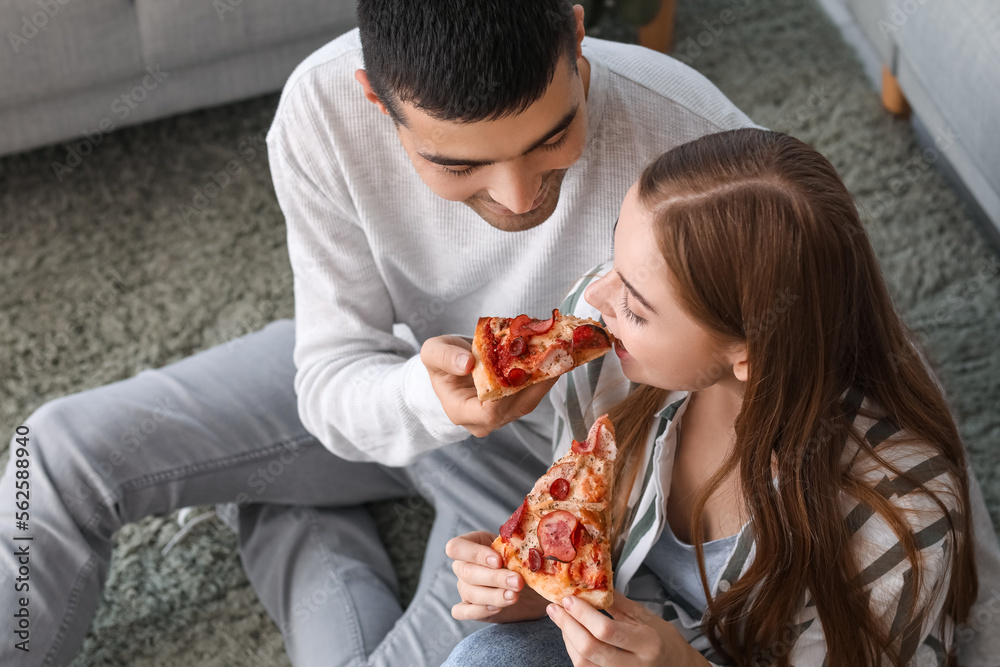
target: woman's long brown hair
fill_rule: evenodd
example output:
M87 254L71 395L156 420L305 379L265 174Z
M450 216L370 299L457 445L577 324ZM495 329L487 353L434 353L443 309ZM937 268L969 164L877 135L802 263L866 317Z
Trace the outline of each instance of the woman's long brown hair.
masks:
M870 506L894 530L911 565L913 590L920 591L922 569L914 535L904 512L841 463L849 439L872 458L932 497L952 523L951 581L943 613L963 623L977 592L964 448L943 395L922 361L918 345L897 314L852 198L832 165L817 151L788 135L756 129L742 129L710 135L671 150L652 162L639 177L639 201L653 214L658 241L685 309L721 340L747 343L749 372L733 451L695 499L690 526L709 603L702 629L713 644L740 665L788 664L788 631L808 589L816 605L832 667L881 664L883 654L895 665L905 664L900 638L874 616L857 577L859 571L841 501L846 496ZM756 545L754 561L731 587L712 599L704 571L702 516L707 499L735 471ZM852 426L840 399L849 388L860 392L912 439L942 454L960 512L950 514L940 497L883 458ZM631 489L652 420L665 396L664 390L642 385L610 412L619 440L617 489ZM614 535L624 530L625 512L620 504L614 511ZM920 618L914 594L907 618Z

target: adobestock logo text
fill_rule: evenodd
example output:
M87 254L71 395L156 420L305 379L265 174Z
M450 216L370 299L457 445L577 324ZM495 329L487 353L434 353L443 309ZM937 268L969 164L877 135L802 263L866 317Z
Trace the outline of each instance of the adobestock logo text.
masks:
M19 32L8 31L7 36L12 48L15 53L19 53L21 47L47 27L51 19L60 12L62 7L68 4L70 0L36 0L36 4L40 7L41 11L35 12L29 16L22 16L21 27Z

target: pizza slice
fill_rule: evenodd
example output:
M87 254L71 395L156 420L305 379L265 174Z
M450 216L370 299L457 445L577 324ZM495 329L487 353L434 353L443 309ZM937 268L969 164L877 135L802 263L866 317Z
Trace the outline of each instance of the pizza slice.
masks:
M493 401L513 394L535 383L555 377L605 354L612 349L613 337L601 324L593 319L563 315L555 308L548 320L533 319L523 314L514 318L492 317L479 317L472 345L472 352L476 362L472 373L479 401Z
M616 448L613 426L606 414L595 421L585 442L574 441L571 450L556 462L536 483L521 505L500 529L500 534L491 545L501 556L505 567L522 575L526 584L550 601L558 603L565 597L575 595L599 609L611 607L614 597L610 539L611 500Z

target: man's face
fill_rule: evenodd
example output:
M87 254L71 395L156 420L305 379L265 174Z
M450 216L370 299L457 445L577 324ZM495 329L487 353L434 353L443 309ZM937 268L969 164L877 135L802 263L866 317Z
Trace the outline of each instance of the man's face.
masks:
M397 125L398 135L419 176L434 193L447 200L462 201L495 228L505 231L527 230L544 222L556 209L565 172L582 155L587 135L586 93L584 79L589 73L589 65L581 57L575 72L568 57L560 60L552 81L543 96L522 113L493 121L463 122L437 120L410 104L398 104L405 125Z

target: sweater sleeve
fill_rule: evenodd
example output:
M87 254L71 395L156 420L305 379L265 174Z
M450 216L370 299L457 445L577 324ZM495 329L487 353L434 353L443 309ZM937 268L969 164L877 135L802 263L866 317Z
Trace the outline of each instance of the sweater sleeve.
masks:
M296 108L294 99L284 100L267 138L270 166L277 198L286 220L288 249L294 278L296 340L294 345L295 381L299 414L305 428L333 453L348 460L377 462L392 466L403 466L436 447L467 438L468 432L450 421L432 388L428 373L412 344L393 333L394 308L334 155L323 148L312 112Z

